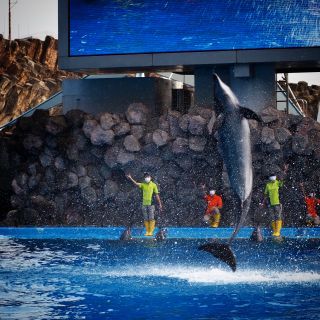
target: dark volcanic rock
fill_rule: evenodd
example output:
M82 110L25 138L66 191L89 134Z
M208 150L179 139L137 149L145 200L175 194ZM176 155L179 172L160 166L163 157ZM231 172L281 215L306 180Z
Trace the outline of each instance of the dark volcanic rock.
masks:
M94 145L100 146L105 145L112 145L114 140L114 132L111 130L103 130L101 126L97 125L92 131L90 137L91 143Z
M191 116L189 120L189 124L188 129L191 134L196 135L202 135L205 131L206 124L206 120L200 116L199 115L197 116Z
M287 129L282 127L281 128L277 128L276 131L276 138L278 142L282 144L288 141L288 140L291 136L291 132Z
M205 137L194 136L189 138L189 146L190 150L192 150L198 152L202 152L204 149L207 141Z
M137 152L141 150L141 148L140 144L138 140L135 136L131 135L128 135L124 140L124 146L127 151L132 152Z
M126 117L129 123L132 124L146 124L149 112L147 107L141 103L134 103L129 106L127 111L126 112Z
M115 181L111 180L107 180L105 183L104 188L104 195L106 199L116 198L115 197L117 196L119 189L118 185Z
M121 136L125 135L130 132L131 129L129 124L126 122L120 122L119 124L115 126L113 130L116 137L117 136Z
M107 130L112 129L115 125L116 123L114 119L110 113L103 113L100 117L100 123L101 127L103 130Z
M152 139L155 144L159 147L163 146L167 144L169 140L169 136L167 132L159 129L157 129L157 130L153 132Z
M172 152L175 154L187 153L188 149L189 143L188 139L178 137L173 141L172 148Z

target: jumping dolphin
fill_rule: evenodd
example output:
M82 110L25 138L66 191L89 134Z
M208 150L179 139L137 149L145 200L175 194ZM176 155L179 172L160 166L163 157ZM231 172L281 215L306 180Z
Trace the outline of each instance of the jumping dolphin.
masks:
M162 241L166 239L167 237L167 229L165 228L160 228L155 237L156 240L158 241Z
M131 231L131 227L127 227L123 232L120 237L120 240L123 241L131 240L132 238Z
M208 130L217 130L218 146L225 165L227 170L231 188L235 194L238 205L237 223L229 240L227 245L217 242L208 243L197 248L209 252L219 259L225 262L235 271L236 269L236 260L230 246L244 222L250 207L253 175L252 170L252 161L249 124L247 119L262 120L254 112L246 108L241 107L237 98L229 87L214 73L214 97L218 103L215 107L218 117L214 120L209 122L214 125Z
M257 226L253 231L250 237L250 240L254 242L261 242L263 241L263 237L260 226Z

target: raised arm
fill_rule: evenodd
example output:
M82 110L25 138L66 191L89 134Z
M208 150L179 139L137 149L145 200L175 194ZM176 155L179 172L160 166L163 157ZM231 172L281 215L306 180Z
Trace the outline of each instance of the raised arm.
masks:
M137 187L140 187L140 184L136 181L134 180L130 174L131 173L127 174L127 178L133 182Z
M302 181L300 184L301 189L303 193L304 197L306 197L306 195L304 185Z
M289 164L285 164L283 168L283 173L279 179L280 181L281 179L282 183L285 178L287 174L289 166Z
M200 188L202 192L203 197L204 195L205 197L207 193L206 192L206 186L204 183L200 185Z

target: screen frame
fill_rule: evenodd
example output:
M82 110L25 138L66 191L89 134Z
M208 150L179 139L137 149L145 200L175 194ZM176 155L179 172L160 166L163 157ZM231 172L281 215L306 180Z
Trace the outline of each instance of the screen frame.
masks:
M278 72L289 72L320 71L320 47L298 48L278 48L256 49L227 50L211 51L200 51L178 52L156 53L116 54L100 55L70 56L69 52L70 46L69 32L70 28L70 0L58 0L58 12L59 64L60 69L76 71L89 71L102 70L106 72L144 71L161 71L190 72L199 66L207 66L237 64L274 63Z

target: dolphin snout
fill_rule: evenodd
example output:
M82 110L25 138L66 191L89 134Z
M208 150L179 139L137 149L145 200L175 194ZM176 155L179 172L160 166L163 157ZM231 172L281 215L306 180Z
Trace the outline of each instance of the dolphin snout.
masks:
M218 75L215 73L213 73L213 80L216 81L220 79Z

